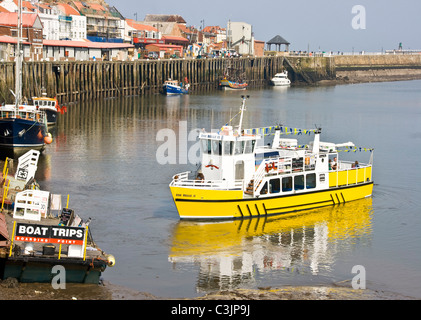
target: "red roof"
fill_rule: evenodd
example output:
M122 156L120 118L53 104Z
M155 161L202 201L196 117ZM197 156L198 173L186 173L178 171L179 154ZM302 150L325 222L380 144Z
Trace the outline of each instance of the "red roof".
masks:
M158 32L158 29L148 25L140 24L135 21L132 19L126 19L127 24L131 27L137 30L144 31L153 31Z
M188 44L189 40L183 37L177 36L173 36L163 35L162 38L169 41L174 41L187 42Z
M130 48L134 47L134 45L126 43L114 43L98 42L82 41L60 40L43 40L43 45L45 46L68 47L72 47L95 48L102 48L106 49L119 48Z
M15 12L0 12L0 25L5 26L17 26L17 13ZM22 13L22 27L32 27L38 16L37 14L31 13Z
M2 35L4 36L0 36L0 42L3 43L11 43L16 44L17 42L17 38L8 36L6 35ZM22 41L23 44L30 44L30 43L26 41Z
M80 15L80 13L74 8L68 4L64 3L58 3L57 6L59 9L61 11L67 15Z

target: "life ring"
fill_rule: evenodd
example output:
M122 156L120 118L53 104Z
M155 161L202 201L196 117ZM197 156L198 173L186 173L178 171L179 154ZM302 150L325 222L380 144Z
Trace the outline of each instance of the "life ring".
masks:
M274 161L273 163L272 161L272 170L276 170L277 168Z
M210 167L218 169L220 168L215 165L211 164L210 164L205 167Z

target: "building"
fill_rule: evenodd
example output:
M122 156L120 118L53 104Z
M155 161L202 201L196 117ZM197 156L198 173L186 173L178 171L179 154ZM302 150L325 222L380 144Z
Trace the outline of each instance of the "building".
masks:
M43 39L47 39L56 40L60 39L60 31L59 16L59 12L55 6L51 6L45 3L36 3L36 12L37 12L42 22L43 26Z
M101 42L79 41L57 40L44 40L44 59L53 60L67 60L71 61L73 60L82 61L87 60L104 61L117 60L121 61L131 59L134 47L132 44L122 43L107 43Z
M227 37L228 49L233 49L241 55L254 55L254 38L251 25L244 22L235 22L229 21L227 25Z
M264 52L265 42L260 40L255 40L254 43L254 55L258 57L262 57L264 56Z
M42 59L43 49L43 34L42 32L43 28L42 23L38 15L39 14L29 13L24 12L26 13L22 13L22 39L29 43L29 51L24 51L24 59L33 61ZM0 12L0 36L18 37L17 12Z
M183 55L183 46L179 45L161 44L147 44L145 48L149 53L154 52L156 52L159 58L169 58L173 56L182 57Z
M140 23L151 26L157 29L160 34L161 32L162 39L164 39L165 44L180 45L186 48L190 42L188 38L185 37L186 34L184 32L186 29L185 25L186 23L182 17L178 15L146 15L145 20Z
M4 35L0 37L0 61L13 61L16 55L17 39L17 38ZM24 54L24 56L28 57L30 53L30 43L26 41L22 41L22 46Z
M55 7L58 12L59 16L58 18L59 22L59 35L58 39L49 37L44 39L51 40L65 40L80 41L87 38L87 31L86 16L81 15L80 12L73 7L66 3L57 3Z
M225 41L227 37L226 33L226 29L219 26L208 26L204 28L203 28L202 32L204 33L204 38L203 42L208 43L219 43ZM206 40L208 37L209 41Z
M126 42L129 42L135 45L136 49L137 48L145 49L146 44L157 43L164 44L164 40L161 38L161 34L158 29L152 26L138 23L132 19L126 19L126 30L127 30L125 38Z
M86 17L86 38L91 41L100 42L123 42L124 32L124 19L118 11L117 9L108 7L108 6L97 3L93 3L78 1L72 1L70 4L81 13L80 14Z

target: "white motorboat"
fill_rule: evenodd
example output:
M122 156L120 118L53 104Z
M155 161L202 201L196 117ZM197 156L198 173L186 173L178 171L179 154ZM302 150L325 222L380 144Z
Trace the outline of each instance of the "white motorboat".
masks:
M290 86L291 81L290 80L288 77L288 73L286 70L280 73L276 73L275 75L271 80L272 84L275 86Z

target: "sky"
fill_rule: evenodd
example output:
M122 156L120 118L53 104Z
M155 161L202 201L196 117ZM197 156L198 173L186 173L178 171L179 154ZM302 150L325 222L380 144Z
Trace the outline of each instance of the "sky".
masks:
M358 52L362 51L371 52L381 52L385 50L397 49L401 42L403 49L421 50L421 0L415 0L299 0L212 0L208 1L190 0L184 0L180 1L168 0L143 1L139 0L105 0L110 5L116 7L125 18L136 19L141 22L147 14L177 14L183 17L188 26L194 27L217 25L226 28L228 20L251 24L255 39L267 42L275 36L280 35L291 43L290 50L294 50Z

